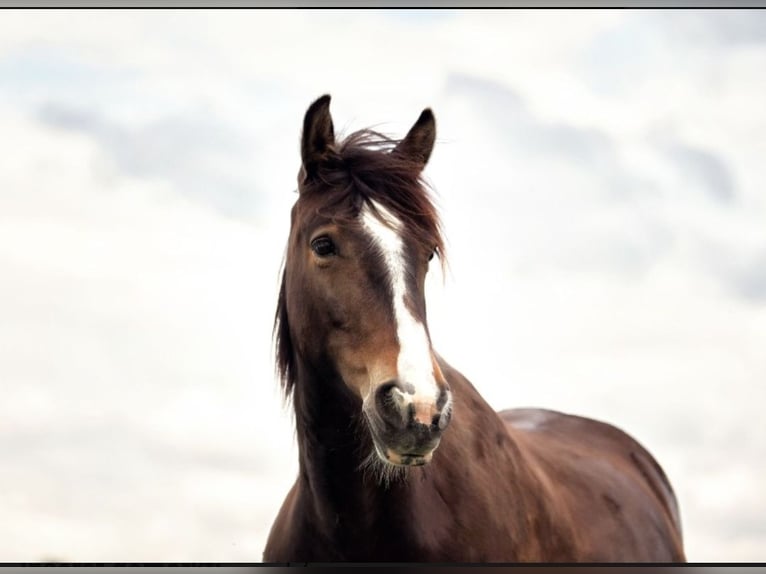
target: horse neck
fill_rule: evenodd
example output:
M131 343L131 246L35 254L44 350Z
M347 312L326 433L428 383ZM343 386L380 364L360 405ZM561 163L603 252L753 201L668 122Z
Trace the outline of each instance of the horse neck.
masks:
M361 399L351 393L333 369L303 364L298 366L293 400L296 413L296 433L299 450L299 480L311 508L307 509L318 525L322 525L328 535L340 527L345 531L362 531L376 520L375 513L387 506L380 500L392 495L391 491L381 488L371 473L364 471L367 460L373 450L372 439L363 419ZM348 524L353 519L358 519L358 524ZM342 519L347 524L339 524Z

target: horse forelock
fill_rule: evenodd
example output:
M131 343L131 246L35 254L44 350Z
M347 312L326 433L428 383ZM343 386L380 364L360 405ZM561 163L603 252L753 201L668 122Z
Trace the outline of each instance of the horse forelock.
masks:
M420 242L431 244L444 262L444 243L440 218L435 203L432 190L422 175L423 166L414 159L391 152L400 142L373 130L364 129L354 132L334 146L333 152L326 162L320 166L314 179L302 186L301 195L321 194L326 210L345 200L350 200L357 216L364 204L375 209L371 204L378 203L387 209L402 222L405 235Z

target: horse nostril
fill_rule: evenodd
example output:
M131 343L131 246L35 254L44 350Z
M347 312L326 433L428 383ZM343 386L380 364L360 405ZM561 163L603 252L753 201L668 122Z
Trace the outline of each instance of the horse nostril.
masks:
M404 394L402 391L402 385L396 379L380 384L376 391L376 400L379 405L390 404L397 404L402 401Z
M375 392L376 392L377 398L384 399L391 394L392 390L398 387L398 383L394 380L389 381L379 385Z
M400 427L405 424L403 417L401 405L402 394L399 390L400 384L394 380L382 384L375 390L375 405L378 413L384 421L395 426Z

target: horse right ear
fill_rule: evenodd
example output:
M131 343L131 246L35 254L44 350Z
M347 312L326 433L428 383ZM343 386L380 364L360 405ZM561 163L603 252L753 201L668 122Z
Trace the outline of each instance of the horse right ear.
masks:
M329 109L331 96L326 94L322 96L312 103L305 114L303 128L301 144L302 172L305 181L312 179L316 174L318 167L331 153L335 140L333 124Z
M436 129L434 114L430 108L425 108L415 123L404 138L395 148L392 153L410 160L419 165L421 169L426 165L433 149L435 141Z

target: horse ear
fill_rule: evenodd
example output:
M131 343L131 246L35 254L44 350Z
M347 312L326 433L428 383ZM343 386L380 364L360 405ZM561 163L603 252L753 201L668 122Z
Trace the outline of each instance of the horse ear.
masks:
M402 141L398 144L392 152L393 153L414 161L424 167L428 161L434 146L436 131L435 118L431 108L425 108L413 126Z
M305 174L305 179L311 179L316 173L318 165L328 157L331 147L335 142L333 122L329 110L331 95L323 95L310 105L304 118L301 146L302 167Z

